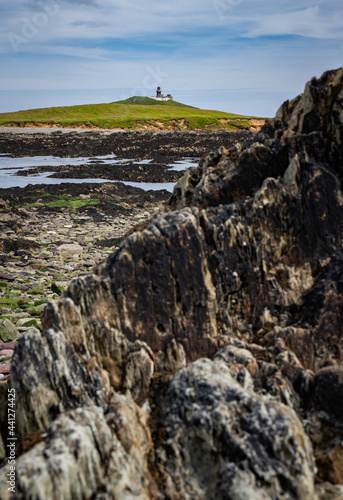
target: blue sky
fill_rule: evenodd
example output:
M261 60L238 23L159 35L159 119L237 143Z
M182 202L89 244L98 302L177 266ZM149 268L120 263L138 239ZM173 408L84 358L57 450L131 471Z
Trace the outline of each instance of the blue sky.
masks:
M319 77L323 72L343 65L343 4L342 0L225 0L176 0L164 2L155 2L144 0L16 0L12 2L2 2L0 9L0 112L40 107L116 101L134 95L153 95L158 84L164 93L171 93L177 101L203 108L260 116L273 116L282 102L302 92L306 81L315 76Z

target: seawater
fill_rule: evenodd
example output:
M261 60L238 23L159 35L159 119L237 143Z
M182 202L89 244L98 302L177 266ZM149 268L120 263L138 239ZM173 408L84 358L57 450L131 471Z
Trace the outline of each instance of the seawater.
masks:
M108 155L92 157L63 158L52 156L39 156L16 158L11 157L9 154L0 154L0 188L5 188L18 187L23 188L29 185L47 184L54 185L64 183L120 183L145 190L158 190L165 189L172 193L175 183L150 183L127 181L116 181L105 179L93 178L82 179L54 178L50 176L54 174L53 167L58 166L89 164L95 162L106 164L113 164L130 165L130 161L139 164L147 164L153 162L152 158L138 162L133 159L117 159L115 155ZM167 165L171 170L183 171L190 167L195 165L198 160L197 158L186 158ZM17 175L19 171L40 166L50 166L52 171L25 176Z

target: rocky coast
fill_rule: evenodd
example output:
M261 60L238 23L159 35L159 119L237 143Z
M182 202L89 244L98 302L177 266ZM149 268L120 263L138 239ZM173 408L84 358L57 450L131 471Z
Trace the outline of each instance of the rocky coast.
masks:
M26 257L13 248L6 250L8 239L30 240L27 227L10 221L3 243L2 260L10 254L10 262L2 267L4 285L15 282L31 288L17 292L29 294L30 307L44 308L32 299L32 289L45 290L47 301L38 324L30 327L13 343L1 345L11 360L9 378L0 380L3 461L0 471L0 489L5 499L109 499L338 500L343 498L343 294L343 174L343 68L308 81L303 94L283 104L274 117L255 135L213 137L207 153L197 149L198 136L185 137L186 156L201 157L198 166L190 169L178 180L171 197L160 192L158 200L150 198L141 207L131 204L125 213L94 213L94 206L83 206L82 213L63 209L55 214L55 229L47 224L33 239L42 247L28 248ZM98 225L104 231L103 242L119 236L104 258L93 237L85 256L77 253ZM5 454L9 428L16 434L13 455L15 460L14 492L8 490L9 461ZM174 148L181 147L182 141L166 133L156 138L153 147L169 158ZM36 260L43 279L28 283L13 278ZM13 192L2 194L2 211L9 219L18 213ZM69 265L70 284L58 281L55 271ZM38 142L22 139L32 155ZM67 152L70 138L60 136ZM115 233L122 221L128 224L119 234ZM44 281L46 276L54 280L54 287ZM98 155L98 140L94 140L94 154ZM75 245L68 255L62 252L70 245ZM7 419L15 406L15 420ZM42 214L39 204L33 214ZM111 147L107 154L119 154Z
M22 333L32 326L41 328L40 316L47 302L58 297L73 277L88 274L102 262L114 249L128 230L151 216L158 203L170 195L166 192L144 194L139 189L129 188L125 189L125 202L121 196L116 196L117 186L109 185L78 185L62 184L57 186L50 186L50 197L47 187L36 186L24 189L25 193L19 193L20 189L3 190L3 197L0 201L1 205L0 272L0 337L2 342L6 343L17 340ZM58 207L50 207L50 199L56 200L56 190L59 194ZM4 365L0 364L1 376L6 378ZM73 208L73 200L79 201L77 209ZM103 203L92 203L100 197Z
M159 191L146 191L121 184L63 183L62 179L78 179L99 178L106 180L167 183L177 181L184 173L170 169L167 164L182 160L186 156L193 155L198 158L213 147L217 147L224 142L229 146L239 141L247 141L252 134L246 132L230 133L207 133L96 131L45 128L19 129L2 127L0 131L0 153L15 158L30 156L50 156L95 158L91 162L53 167L54 173L49 176L61 179L61 184L53 185L40 184L19 188L0 189L0 378L3 382L9 378L10 362L16 340L32 326L42 329L40 317L48 301L56 299L67 286L72 278L89 274L101 264L133 227L138 226L151 217L161 204L170 198L171 193L163 189ZM18 171L18 175L25 177L51 171L51 166L35 166ZM104 164L95 157L115 154L117 162L113 164Z

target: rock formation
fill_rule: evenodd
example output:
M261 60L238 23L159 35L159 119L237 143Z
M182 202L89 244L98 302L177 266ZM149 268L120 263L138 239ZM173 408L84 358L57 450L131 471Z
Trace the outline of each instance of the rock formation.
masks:
M342 170L343 158L343 68L309 81L302 95L282 105L277 114L247 143L211 153L180 179L167 206L143 228L127 237L95 275L73 279L59 300L47 306L42 319L43 333L31 328L16 343L9 384L16 390L17 474L15 498L50 499L132 499L301 499L340 498L343 488L343 336ZM7 461L0 471L0 491L6 491Z

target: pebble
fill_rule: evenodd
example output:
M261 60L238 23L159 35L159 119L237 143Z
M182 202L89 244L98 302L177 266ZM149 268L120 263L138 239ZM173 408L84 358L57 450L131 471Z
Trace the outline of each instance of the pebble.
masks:
M39 252L41 253L37 256L43 259L51 258L53 255L53 253L49 251L45 250L41 252Z
M0 352L3 349L14 349L16 344L16 342L8 342L6 343L0 342Z
M0 356L12 356L14 352L14 350L10 349L3 349L2 351L1 349Z
M15 281L15 275L4 273L0 272L0 280L13 281Z

